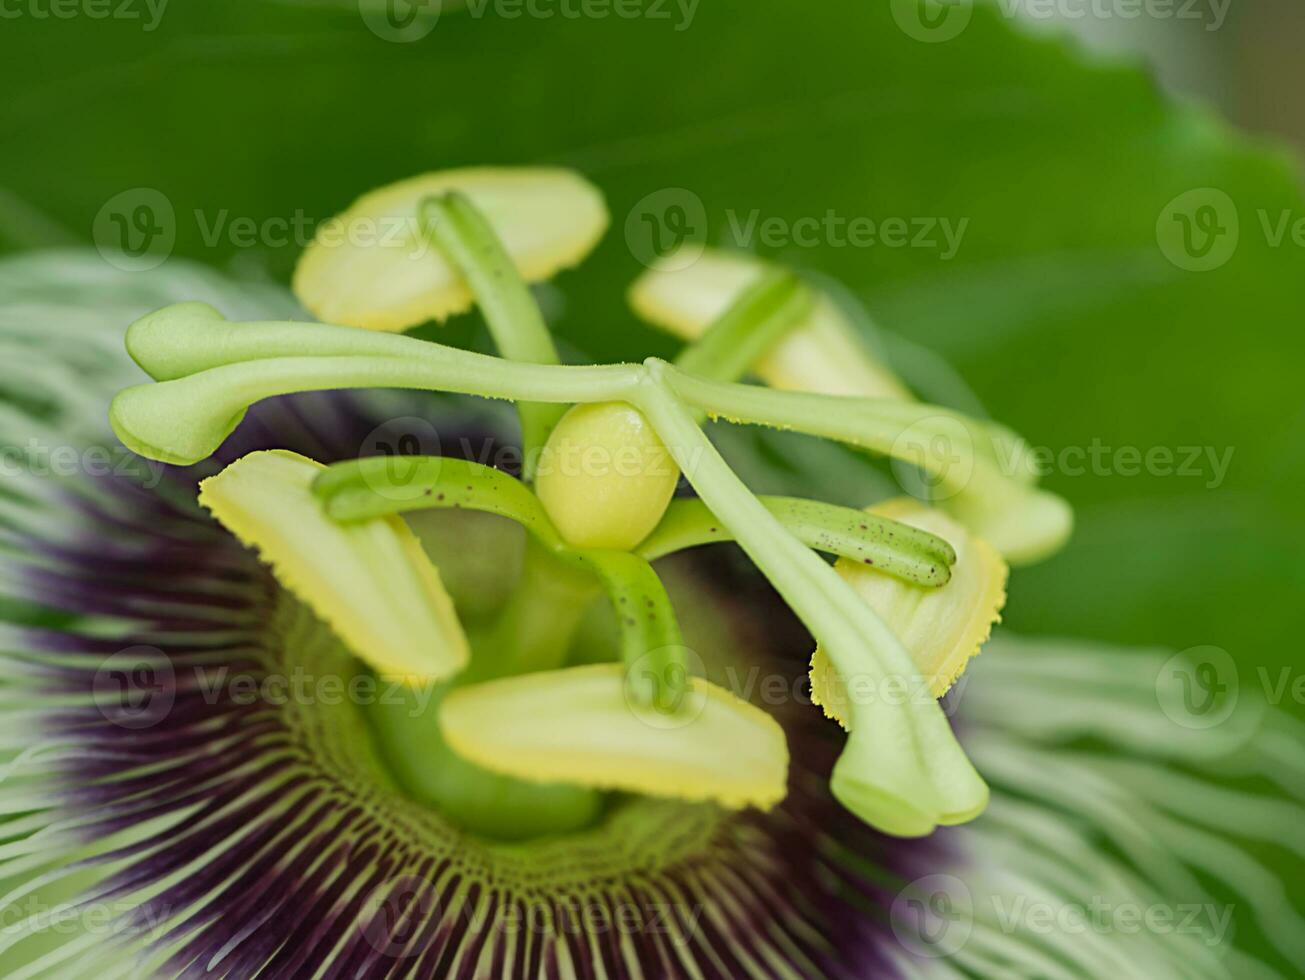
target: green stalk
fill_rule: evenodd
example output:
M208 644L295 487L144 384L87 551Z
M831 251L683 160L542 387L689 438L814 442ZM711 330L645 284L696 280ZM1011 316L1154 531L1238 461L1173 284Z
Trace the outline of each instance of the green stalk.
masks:
M646 388L639 403L706 506L716 515L819 640L826 633L842 651L863 647L868 639L874 648L886 651L894 668L905 674L918 672L909 656L892 633L837 574L783 526L740 480L694 421L692 415L667 388Z
M686 402L714 417L737 423L756 424L823 437L911 463L930 472L944 491L956 494L977 478L986 484L1004 479L991 457L991 438L983 425L949 409L921 403L773 390L765 387L708 381L671 369L664 371L667 386ZM990 452L978 452L980 445Z
M465 279L480 308L499 352L507 360L541 364L559 364L559 355L538 306L492 226L464 194L454 191L440 197L425 200L418 211L422 230ZM518 404L526 466L525 479L531 481L539 453L564 410L556 406L524 402Z
M204 303L181 303L163 308L136 321L128 330L126 345L131 357L156 381L173 381L218 368L271 360L358 359L389 359L408 363L408 372L396 372L395 377L420 380L403 382L402 387L482 395L486 397L559 403L618 399L644 376L639 365L567 366L519 363L401 335L341 326L290 321L229 321Z
M766 355L807 317L814 305L815 296L797 277L785 271L776 270L768 272L744 291L695 343L685 348L675 362L677 367L686 373L710 380L733 381L744 376L754 363Z
M473 653L468 669L424 703L412 693L399 704L387 698L368 706L368 715L391 771L408 793L468 830L499 839L525 839L575 831L592 824L602 811L604 794L591 788L560 784L538 784L491 772L463 758L447 745L439 726L442 699L457 687L525 673L558 669L564 665L581 620L602 589L594 577L555 557L549 549L530 539L516 589L493 623L470 634ZM526 488L503 473L499 478L516 485L529 497ZM356 502L362 498L356 491L345 490L344 496ZM481 489L475 499L484 504L490 497ZM512 511L511 506L500 508L479 507L492 512ZM462 461L427 459L433 463L456 463ZM462 506L448 498L448 507ZM362 462L389 462L370 458Z
M532 538L527 545L521 577L506 605L485 632L473 638L473 644L481 655L458 680L459 684L477 683L502 677L559 669L565 665L566 657L582 618L602 591L601 581Z
M940 587L950 581L956 551L943 539L910 525L849 508L812 500L763 496L758 498L766 509L807 547L876 567L879 571L923 587ZM678 551L707 544L732 540L729 531L701 499L681 499L673 501L661 523L640 545L637 552L650 561Z
M464 508L503 516L523 526L551 550L556 551L564 545L536 496L522 483L503 471L469 460L435 456L403 456L406 473L400 478L395 477L392 458L380 456L345 461L325 468L314 481L313 490L333 520L348 523L419 510Z
M739 544L811 631L845 680L855 679L849 690L874 692L875 698L853 697L851 739L835 771L833 790L841 801L868 822L893 834L916 835L930 832L936 825L970 819L986 805L988 791L959 746L939 705L930 698L906 698L903 704L886 696L889 687L904 683L908 690L928 690L927 680L894 634L835 571L786 530L737 477L704 434L667 379L670 366L653 360L647 363L654 382L640 390L637 401L705 503L733 533Z
M634 366L568 367L519 364L424 343L427 351L418 357L358 356L281 357L223 365L178 379L126 388L115 397L110 409L110 420L121 441L140 456L183 465L193 464L212 454L238 425L249 405L271 396L315 390L397 388L471 394L485 397L561 403L620 401L640 382L641 370Z

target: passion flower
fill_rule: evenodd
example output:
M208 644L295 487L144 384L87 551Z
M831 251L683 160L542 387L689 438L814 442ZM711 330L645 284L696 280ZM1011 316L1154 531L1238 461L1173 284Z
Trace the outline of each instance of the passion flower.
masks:
M506 398L519 404L527 460L538 447L577 450L582 469L569 477L525 468L523 489L510 491L515 505L537 501L542 515L525 522L559 560L582 561L613 596L622 588L649 610L656 629L640 629L641 614L616 610L627 629L622 650L635 703L675 711L690 688L673 611L646 560L629 551L664 518L678 466L719 524L731 534L813 632L841 675L863 675L877 682L919 675L919 668L889 629L726 465L698 424L701 413L787 426L865 446L911 447L915 443L898 404L771 392L712 379L747 368L720 336L780 338L810 307L800 282L781 279L740 296L701 350L686 354L679 368L653 358L640 365L558 367L542 318L532 306L509 245L461 189L456 173L447 180L429 178L445 192L425 199L402 198L421 216L428 236L476 294L500 350L530 350L534 363L493 358L422 341L347 327L270 322L230 323L211 310L188 305L161 310L130 328L127 345L132 357L159 383L130 387L115 398L109 415L119 438L142 455L173 463L194 463L218 448L239 423L250 404L274 395L328 388L415 388ZM843 800L868 823L894 833L913 836L975 817L986 804L988 790L961 751L939 707L930 701L847 709L853 746L861 745L834 774ZM499 678L563 665L502 649L472 665L471 677ZM378 278L376 303L382 308L409 284ZM580 404L559 428L537 406ZM301 278L308 305L336 282ZM873 762L863 747L880 740L903 749ZM621 473L616 457L634 448L635 473ZM919 535L902 531L900 552L918 551ZM610 775L596 771L591 781L572 777L572 784L610 785ZM329 607L336 597L326 594L306 598L313 608ZM270 513L244 526L269 527L284 516ZM697 797L700 784L686 774L685 793ZM935 540L929 550L942 557L947 546ZM375 573L361 563L351 574ZM438 505L437 485L425 497ZM382 193L363 201L391 201ZM721 787L721 800L738 795ZM667 753L678 751L665 735ZM648 657L651 669L635 670ZM588 737L604 735L596 724Z
M443 197L403 199L415 214L460 216L423 232L485 314L503 359L363 328L294 322L288 298L181 266L107 279L96 260L64 255L0 264L9 438L90 449L105 441L100 405L134 456L124 471L66 477L30 465L5 486L4 521L6 828L0 962L6 976L449 977L844 977L1013 973L1088 976L1104 962L1161 975L1259 967L1223 931L1074 933L1003 915L1013 900L1102 902L1118 908L1207 899L1201 880L1218 876L1243 894L1275 948L1299 953L1300 919L1264 898L1253 860L1218 835L1211 794L1240 813L1264 799L1208 786L1196 774L1234 756L1299 788L1300 767L1238 711L1218 731L1176 725L1154 701L1161 659L994 640L962 705L959 742L935 697L984 640L1004 596L1004 564L972 533L918 505L866 511L753 494L718 454L700 424L705 415L798 429L882 453L912 453L923 407L906 401L769 391L732 380L810 316L812 294L785 273L736 298L679 362L563 368L544 347L538 310L522 316L530 267L494 213L454 174L430 179ZM428 418L449 446L505 446L512 430L500 413L429 391L507 398L518 405L527 465L519 477L466 457L366 455L377 427L402 415ZM344 260L335 275L298 277L305 292L339 282L358 316L428 300L417 278L360 275ZM848 743L797 692L779 702L740 678L802 679L811 645L787 605L820 645L817 698L846 725ZM458 558L481 552L508 583L500 600L458 606L467 584ZM734 540L771 584L722 560L689 549ZM1246 831L1268 839L1296 832L1294 803ZM577 473L548 469L549 448L571 443L588 462ZM990 801L961 744L993 775L991 804L985 817L917 841L937 826L973 820ZM1118 750L1113 758L1059 747L1077 736ZM1153 782L1157 759L1184 764L1190 774ZM119 351L122 325L135 319L125 345L148 384ZM670 496L677 471L698 496Z

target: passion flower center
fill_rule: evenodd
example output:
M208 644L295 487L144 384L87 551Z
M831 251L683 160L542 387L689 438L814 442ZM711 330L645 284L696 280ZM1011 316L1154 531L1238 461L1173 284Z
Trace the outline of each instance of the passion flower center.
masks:
M490 627L472 633L473 667L453 682L406 685L388 700L366 706L366 716L382 756L391 774L409 797L440 812L450 823L489 839L516 841L579 831L597 823L606 809L606 794L586 787L522 780L489 771L465 759L450 747L441 729L441 706L455 687L518 673L561 666L582 616L598 595L597 583L571 572L538 548L528 548L520 583ZM485 717L483 725L494 726L500 719Z
M725 815L714 806L645 797L602 798L590 810L558 793L523 783L536 794L532 799L488 792L496 777L472 766L452 772L443 786L453 804L426 795L411 774L441 766L429 740L438 697L367 672L332 631L289 593L278 589L267 617L266 637L258 656L260 689L287 691L275 702L290 739L286 765L301 775L346 789L349 803L367 811L372 830L397 839L415 867L427 859L453 862L462 874L522 893L540 890L540 894L592 886L593 881L619 877L632 871L665 867L709 849Z

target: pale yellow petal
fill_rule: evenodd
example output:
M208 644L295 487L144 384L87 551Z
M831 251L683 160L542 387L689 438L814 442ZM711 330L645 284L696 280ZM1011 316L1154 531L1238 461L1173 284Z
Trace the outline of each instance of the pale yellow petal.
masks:
M526 282L542 281L586 258L608 226L608 213L600 191L578 174L568 170L548 168L472 168L431 173L392 184L366 194L344 212L322 225L299 261L292 287L302 303L324 322L396 332L471 309L473 298L460 275L421 232L417 210L423 199L455 190L464 193L487 218Z
M756 374L774 388L866 397L909 398L909 392L890 370L872 357L841 310L826 296L819 294L809 316L753 368ZM707 249L694 263L686 265L673 253L634 282L628 297L632 308L645 320L689 342L699 337L768 269L762 261L745 254Z
M1063 548L1073 533L1074 513L1069 503L1058 495L1015 480L1008 480L999 485L993 484L990 492L969 492L957 494L939 503L941 508L961 522L976 535L992 544L1013 565L1024 566L1036 563L1052 556Z
M275 450L251 453L201 483L199 502L242 542L257 549L280 583L324 620L358 657L383 675L403 677L413 684L444 679L458 673L468 662L468 643L437 571L403 520L396 516L340 525L326 516L310 485L324 466L289 451Z
M631 703L626 695L624 666L617 664L602 664L519 676L458 689L448 696L440 709L443 734L455 751L470 761L495 772L540 783L562 783L697 801L712 801L729 808L771 808L785 797L788 755L783 729L767 713L697 677L675 715L666 715Z
M929 692L909 690L904 681L903 690L870 692L875 697L942 697L988 639L1005 603L1008 568L994 547L967 531L943 513L909 498L899 498L868 509L871 513L897 520L934 533L951 543L958 554L949 583L934 590L908 583L853 561L841 559L835 567L902 642L931 686ZM857 678L840 678L823 650L816 649L811 666L812 698L832 718L847 726L849 694L855 698Z

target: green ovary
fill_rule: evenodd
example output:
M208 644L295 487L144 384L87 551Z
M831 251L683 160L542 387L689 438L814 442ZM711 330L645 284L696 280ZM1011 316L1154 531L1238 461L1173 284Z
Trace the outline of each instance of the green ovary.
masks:
M674 493L681 472L643 413L628 404L614 402L575 406L563 417L546 444L538 470L536 493L563 539L573 547L629 551L649 535L661 520Z
M453 682L433 687L403 688L394 696L363 707L381 757L395 780L410 798L437 811L449 822L476 835L494 840L517 841L575 832L594 825L606 811L607 794L585 787L526 781L495 773L464 759L449 747L440 729L440 707L445 696L456 687L523 672L551 669L564 663L580 621L599 594L598 584L589 576L576 573L533 544L527 544L520 579L506 603L483 628L468 630L473 652L470 668ZM488 716L482 722L489 728L499 720Z
M425 701L422 692L407 690L400 701L370 706L366 712L382 757L396 781L410 798L436 809L449 822L486 838L510 841L574 832L594 824L604 811L604 794L584 788L554 784L535 784L492 773L461 758L449 748L439 729L439 696ZM485 724L494 725L494 719L486 719Z

